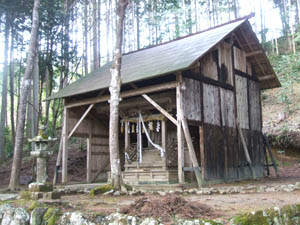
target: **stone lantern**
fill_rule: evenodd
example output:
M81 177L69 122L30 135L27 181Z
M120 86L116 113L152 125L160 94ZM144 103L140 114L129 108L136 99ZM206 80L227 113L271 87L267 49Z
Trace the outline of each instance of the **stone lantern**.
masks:
M48 173L48 159L53 153L49 148L49 143L52 141L57 140L55 139L48 138L48 137L45 133L45 127L44 126L40 127L39 135L28 141L32 142L34 145L34 149L35 150L31 151L31 156L35 157L37 159L36 168L36 182L29 184L29 191L33 192L32 193L31 196L35 199L44 198L48 198L52 199L59 198L61 197L58 194L53 192L53 186L51 183L47 183Z

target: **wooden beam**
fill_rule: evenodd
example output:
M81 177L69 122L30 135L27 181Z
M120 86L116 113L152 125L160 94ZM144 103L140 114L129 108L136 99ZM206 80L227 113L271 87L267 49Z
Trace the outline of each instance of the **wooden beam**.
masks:
M235 69L234 68L234 72L235 74L248 79L256 82L260 82L259 81L256 76L252 76L246 73L245 73L242 71Z
M63 137L61 134L59 149L57 157L55 169L54 174L53 181L53 185L54 187L57 183L58 179L58 173L60 166L61 168L62 155L63 141ZM64 132L64 126L63 124L62 131L62 135Z
M184 133L185 137L189 152L189 155L191 159L193 165L194 171L197 181L199 187L200 189L203 185L203 182L201 174L199 165L197 159L192 141L192 140L188 126L187 121L185 117L184 116L181 122L182 122L182 126Z
M274 79L274 76L272 75L265 75L261 77L258 77L259 81L262 81Z
M178 82L174 81L174 82L165 83L156 85L149 86L141 88L139 88L135 90L131 90L123 92L120 94L120 98L126 98L144 94L156 92L164 90L173 89L177 87L178 86ZM68 108L76 107L84 105L93 104L109 101L110 97L109 95L106 96L104 96L86 99L68 103L66 106Z
M180 184L183 184L185 181L183 168L184 166L184 139L182 129L182 123L181 125L182 117L182 110L181 112L182 104L182 74L180 73L178 74L177 75L177 81L181 82L179 83L181 84L176 87L176 97L177 117L177 130L178 156L178 179Z
M270 144L269 143L268 139L266 135L262 134L263 138L263 142L265 145L267 149L271 159L275 172L277 177L279 177L278 169L277 166L276 161L273 155Z
M128 110L133 109L131 108L138 109L136 108L142 109L147 108L149 105L148 101L147 101L141 96L140 96L133 99L129 99L125 101L120 102L119 106L119 110L125 111ZM172 98L172 97L166 95L160 94L156 96L151 96L151 97L157 104L164 105L169 105L173 102L175 106L175 95L173 99ZM97 112L109 112L109 105L101 105L101 108L99 108L98 107ZM167 94L172 94L170 93L169 93Z
M142 97L145 99L159 111L165 116L172 122L176 125L177 125L177 123L176 119L173 118L172 115L171 115L164 109L159 105L152 99L147 95L146 94L142 94ZM133 83L129 84L135 89L137 90L139 88Z
M204 126L202 125L200 126L199 127L199 136L200 140L199 141L200 149L200 153L201 167L202 175L202 179L204 179L206 171L205 172L206 168L205 161L205 157L204 140Z
M141 95L151 104L159 111L165 116L173 123L177 126L177 122L175 118L171 115L164 109L149 97L149 96L145 94Z
M163 160L164 169L166 169L167 165L167 130L166 121L164 120L162 120L161 132L163 133L161 133L162 137L161 135L162 141L162 147L165 151L164 155Z
M191 74L183 74L183 77L200 81L204 83L212 85L226 89L232 91L234 91L234 89L232 85L224 83L221 82L210 78L204 75L205 76L201 75L193 74L189 73Z
M251 50L252 52L253 50L253 49L248 40L243 30L240 28L241 33L243 37L247 43L249 47ZM256 57L254 58L259 67L263 74L265 74L265 72L261 65L257 59Z
M92 164L92 122L90 122L88 138L87 139L87 182L89 182L89 184L92 180L92 166L91 168Z
M76 124L70 133L68 137L69 140L70 138L76 130L81 123L85 118L92 108L93 108L94 104L91 104L85 112L80 119Z
M130 127L128 126L128 122L124 122L125 124L125 130L124 128L125 132L124 130L125 134L125 152L129 149L130 143L130 132L129 134Z
M236 121L238 130L240 136L244 151L245 156L252 174L253 179L256 179L256 176L255 171L253 167L251 159L249 153L244 137L244 136L240 127L238 121Z
M62 163L62 183L65 184L67 183L67 174L68 152L68 129L69 113L69 109L65 107L64 108L64 112L63 110L64 116L64 123L63 125L65 129L64 128L63 138Z
M258 51L253 51L246 53L246 57L250 57L255 56L261 54L263 54L263 51L261 50L256 50Z

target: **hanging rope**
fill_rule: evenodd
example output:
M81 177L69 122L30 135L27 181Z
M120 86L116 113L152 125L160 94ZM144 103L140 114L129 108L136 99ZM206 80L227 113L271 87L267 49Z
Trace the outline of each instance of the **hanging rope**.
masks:
M161 155L161 157L163 157L165 152L165 150L159 145L154 143L151 139L147 129L144 123L141 113L139 113L139 116L142 123L142 125L145 131L146 136L148 140L153 146L155 148L159 150Z

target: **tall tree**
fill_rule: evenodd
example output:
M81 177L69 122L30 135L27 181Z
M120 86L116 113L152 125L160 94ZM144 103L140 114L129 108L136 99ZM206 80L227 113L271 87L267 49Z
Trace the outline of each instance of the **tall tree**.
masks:
M93 34L92 38L93 46L93 70L95 70L99 68L98 49L99 51L98 44L98 31L97 33L98 26L98 22L96 22L100 20L101 19L96 17L98 16L97 10L98 12L98 7L97 0L93 0L92 6L93 8L92 14L93 18L92 23Z
M11 40L10 59L10 77L9 82L10 92L10 117L11 123L12 141L14 147L15 135L15 111L14 102L15 104L14 98L15 100L14 91L14 83L15 71L15 67L14 62L15 64L14 57L14 46L15 34L15 30L13 26L12 25L11 34Z
M119 103L120 99L121 79L121 72L122 54L121 50L122 48L124 19L127 5L128 5L128 0L119 0L117 8L117 21L116 38L116 42L114 52L114 57L113 64L111 70L111 82L109 90L110 92L110 105L109 136L110 162L111 166L111 172L112 184L116 189L121 190L121 168L120 164L119 143Z
M8 74L9 70L8 66L8 62L9 42L9 38L11 23L11 19L8 12L6 15L5 28L5 36L4 57L4 71L2 81L2 102L1 107L0 136L0 161L3 161L5 158L5 141L4 134L6 126L7 112L7 92Z
M24 136L25 119L26 111L26 102L30 88L32 79L32 75L34 63L35 54L36 54L38 30L39 22L39 16L38 9L39 11L40 0L34 0L34 3L32 15L32 26L31 33L30 42L27 59L27 63L21 90L20 97L18 115L18 121L16 129L16 137L14 151L13 161L9 186L9 190L16 190L19 186L19 182L21 165L22 155Z

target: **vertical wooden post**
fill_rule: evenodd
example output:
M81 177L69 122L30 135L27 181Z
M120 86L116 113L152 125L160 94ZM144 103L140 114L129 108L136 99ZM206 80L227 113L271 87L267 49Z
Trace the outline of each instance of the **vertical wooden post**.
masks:
M167 137L166 132L167 134L166 120L162 120L162 128L161 130L162 134L161 139L162 137L162 147L165 151L164 155L163 160L164 169L166 169L167 165L167 153L166 138Z
M182 184L185 182L183 167L184 167L184 139L182 129L182 110L181 112L182 104L182 76L180 72L178 75L177 73L177 81L181 82L179 83L181 84L176 87L176 98L177 118L177 132L178 152L178 175L179 183Z
M143 147L142 132L142 126L141 119L139 119L139 126L138 124L139 128L139 132L140 146L140 153L141 155L140 154L141 160L142 162L142 153Z
M200 127L199 125L199 135L200 141L199 139L200 151L200 157L201 163L200 167L201 165L202 178L204 181L206 170L205 161L205 157L204 140L204 129L202 124Z
M92 159L91 161L92 155L92 124L94 123L90 122L89 130L88 134L87 143L87 182L91 182L92 178Z
M128 126L128 122L124 122L125 124L125 152L127 151L130 145L130 132L129 134L130 127Z
M64 129L63 138L63 142L62 163L62 183L65 184L67 183L67 172L68 154L68 131L69 113L69 109L66 107L64 107L64 125L63 123Z
M187 144L189 152L189 155L192 162L193 168L197 181L199 187L202 187L203 182L202 180L200 168L198 163L191 137L187 121L185 117L183 116L182 122L182 126Z

